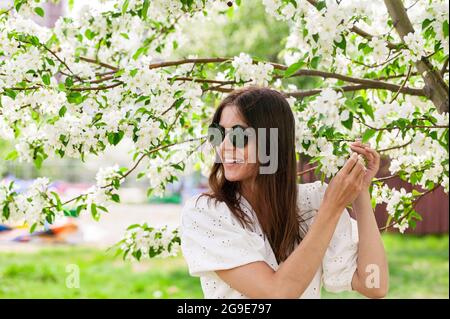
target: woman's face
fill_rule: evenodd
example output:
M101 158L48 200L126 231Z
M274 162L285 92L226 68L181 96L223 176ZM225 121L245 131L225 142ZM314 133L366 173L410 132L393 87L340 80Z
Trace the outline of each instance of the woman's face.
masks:
M245 181L250 180L255 177L258 170L257 167L258 167L256 157L256 142L254 138L250 138L247 144L244 148L234 147L228 135L231 128L236 125L240 125L243 127L248 127L245 121L240 114L237 106L229 105L222 110L221 116L219 124L225 128L227 134L218 148L218 153L223 164L225 177L229 181L237 182L238 181L242 182Z

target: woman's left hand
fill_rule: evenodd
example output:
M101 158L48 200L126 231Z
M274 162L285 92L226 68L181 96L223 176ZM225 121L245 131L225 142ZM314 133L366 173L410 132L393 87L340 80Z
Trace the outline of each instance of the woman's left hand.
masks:
M366 169L367 167L363 181L363 189L367 189L370 187L372 180L376 175L379 169L380 163L380 156L376 150L370 148L368 144L363 144L358 139L354 142L350 143L350 148L355 152L359 154L363 155L366 160L367 164Z

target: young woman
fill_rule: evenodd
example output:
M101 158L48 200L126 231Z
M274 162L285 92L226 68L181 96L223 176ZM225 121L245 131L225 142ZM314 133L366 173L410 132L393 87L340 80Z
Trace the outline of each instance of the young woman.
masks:
M354 153L328 184L320 182L297 184L295 143L295 125L293 114L285 97L277 91L266 88L249 87L231 92L219 106L214 115L211 127L219 131L219 142L214 142L219 160L213 166L209 178L210 192L192 197L186 204L182 213L181 231L182 249L191 275L200 277L205 298L320 298L321 286L332 292L355 290L367 297L378 298L384 297L388 290L388 267L385 253L372 208L368 188L379 167L379 153L364 144L355 142L350 145ZM252 161L248 159L260 157L262 147L268 149L271 143L277 143L277 170L271 174L262 174L260 169L263 165L260 160ZM242 131L251 128L259 135L260 129L276 128L278 133L276 139L271 141L271 134L265 134L264 146L249 135L242 135ZM350 203L356 212L357 221L351 218L346 208ZM367 160L367 169L358 159L358 153Z

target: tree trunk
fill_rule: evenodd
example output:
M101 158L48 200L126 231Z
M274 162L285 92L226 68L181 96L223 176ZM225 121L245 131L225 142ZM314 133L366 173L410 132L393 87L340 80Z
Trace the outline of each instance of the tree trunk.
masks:
M449 89L443 78L438 70L434 69L427 57L421 57L423 58L415 63L416 68L421 75L425 83L424 91L436 107L439 113L449 112ZM406 10L401 0L383 0L386 6L389 14L392 19L394 25L397 32L400 36L402 40L408 34L415 31L407 14Z

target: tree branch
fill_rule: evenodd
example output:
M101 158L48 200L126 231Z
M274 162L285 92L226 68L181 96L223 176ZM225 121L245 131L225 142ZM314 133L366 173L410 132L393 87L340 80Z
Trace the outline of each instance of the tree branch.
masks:
M392 98L390 102L390 103L394 102L400 93L401 91L405 86L411 74L412 66L413 65L409 65L408 71L406 76L400 88L399 89Z
M371 34L354 25L349 29L349 30L358 35L368 40L371 40L374 36ZM400 44L397 44L387 41L387 47L390 49L398 49L399 45ZM306 0L317 9L317 0Z
M390 127L376 128L362 121L358 117L354 115L354 119L355 118L362 124L367 127L376 131L381 131L388 130L386 131L397 130L419 128L427 129L438 128L448 129L450 125L409 125L402 127L396 127L398 126Z
M105 68L107 68L116 72L119 71L119 68L113 66L103 62L99 61L98 60L85 57L79 57L79 59L85 62L92 63L92 64L96 64Z
M406 87L401 88L399 85L391 84L385 85L377 83L378 84L363 85L365 84L356 85L352 85L333 88L338 91L349 92L368 89L375 89L386 90L394 92L398 90L402 93L415 96L425 96L425 95L422 89L418 89ZM316 95L321 93L323 89L314 89L310 90L306 90L294 92L285 92L286 95L299 98L302 98Z
M375 88L384 89L395 92L399 91L406 94L423 96L425 95L422 89L411 88L387 82L376 80L371 79L357 78L341 74L330 72L316 70L302 69L294 73L291 77L302 76L313 76L327 78L332 78L337 79L348 82L353 83L364 85L364 87L354 89ZM282 70L288 68L285 66L279 66ZM273 78L281 78L284 76L278 75ZM352 86L346 90L352 91Z
M422 59L416 62L415 65L425 82L425 91L428 98L429 97L440 113L449 112L449 95L448 91L449 89L438 70L434 69L428 58L422 56ZM396 29L402 40L403 40L406 35L415 31L408 16L405 8L401 0L383 0L386 6L389 14L392 19Z
M88 87L81 87L67 89L70 91L98 91L110 89L118 86L124 84L124 82L120 81L115 83L114 84L102 86Z
M391 147L385 149L381 149L377 151L379 152L386 152L391 150L396 149L402 148L412 143L413 141L413 139L411 139L411 140L404 144Z
M174 66L193 63L193 64L214 63L219 63L229 61L231 61L231 58L224 58L218 57L216 58L197 58L185 59L173 61L168 61L156 63L153 63L149 65L149 69L152 69L165 67L170 66Z

